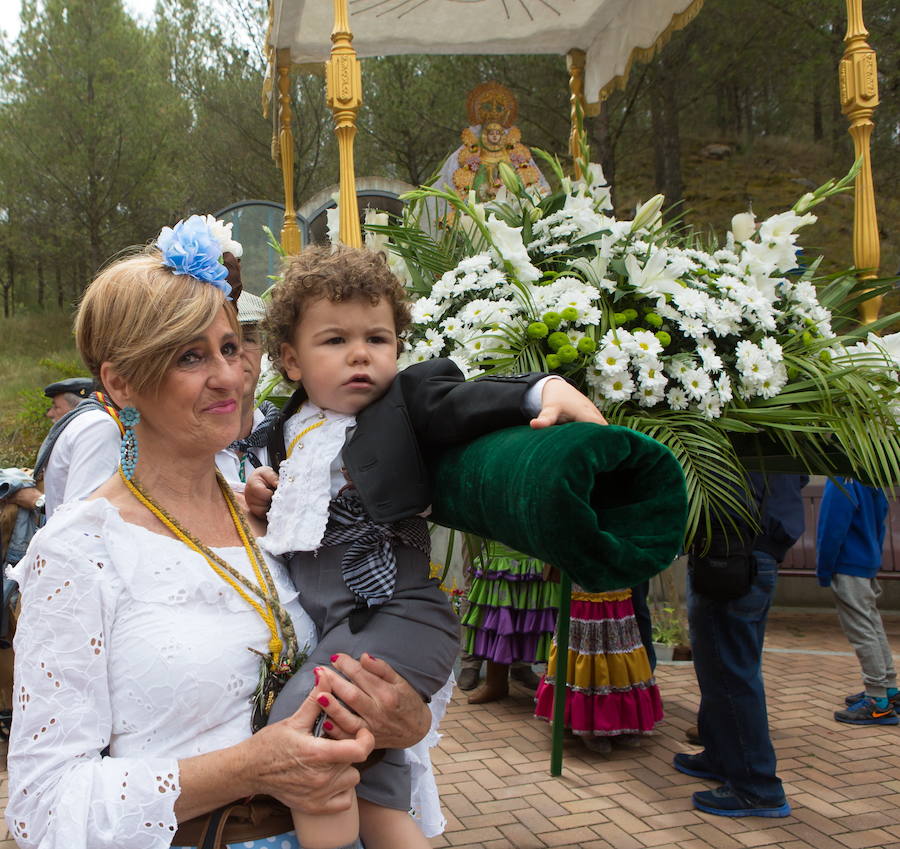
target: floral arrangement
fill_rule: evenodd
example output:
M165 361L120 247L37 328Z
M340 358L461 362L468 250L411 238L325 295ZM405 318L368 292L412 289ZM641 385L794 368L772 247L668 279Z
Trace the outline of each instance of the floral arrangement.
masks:
M240 243L232 239L232 224L217 219L211 215L193 215L185 220L180 220L173 228L164 227L155 241L163 256L163 265L172 268L176 273L188 275L219 288L226 296L231 295L231 287L227 281L228 269L220 262L224 253L231 253L237 258L242 257L242 247Z
M874 335L896 315L859 329L853 315L860 301L886 290L890 284L867 281L867 292L852 273L817 278L818 260L804 267L796 233L817 218L808 211L831 195L849 189L855 172L803 196L792 209L757 223L750 212L736 215L723 242L705 244L693 233L661 224L662 195L640 206L630 222L613 217L609 186L582 142L581 180L566 178L558 161L536 150L554 169L561 189L546 197L526 186L510 167L499 165L506 190L488 205L463 201L452 193L426 188L412 193L400 224L368 224L370 246L390 251L390 263L416 296L406 363L448 356L469 376L490 372L537 370L556 372L575 381L600 407L609 421L643 431L672 448L684 468L690 500L689 537L710 520L710 506L717 501L741 513L744 469L757 464L774 471L846 472L883 485L900 479L897 379L900 340ZM437 198L456 208L452 226L436 233L418 226L430 198Z

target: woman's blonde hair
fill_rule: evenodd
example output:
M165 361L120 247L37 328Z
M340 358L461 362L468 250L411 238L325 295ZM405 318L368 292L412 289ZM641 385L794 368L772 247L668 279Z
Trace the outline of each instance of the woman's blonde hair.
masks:
M221 307L227 303L222 290L187 275L177 274L163 265L159 249L149 248L117 261L102 270L88 287L80 303L75 322L76 343L81 356L96 380L100 383L100 367L106 361L137 392L156 390L180 348L200 334L212 323ZM235 309L227 309L226 313L236 334L240 336Z

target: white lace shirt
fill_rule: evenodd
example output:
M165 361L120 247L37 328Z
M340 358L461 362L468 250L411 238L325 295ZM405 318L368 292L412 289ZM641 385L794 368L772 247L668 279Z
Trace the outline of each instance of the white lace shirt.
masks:
M206 560L176 540L124 522L110 502L100 499L65 504L35 536L24 559L10 573L22 589L22 611L15 640L14 720L9 756L9 802L5 813L11 833L22 849L159 849L170 846L176 823L173 806L180 791L178 760L236 744L250 735L250 697L257 683L259 659L248 647L265 652L270 634L259 616L212 571ZM268 563L281 598L293 619L301 646L315 643L315 631L280 563L271 558ZM222 548L216 552L243 574L252 575L243 548ZM110 757L99 754L109 744Z

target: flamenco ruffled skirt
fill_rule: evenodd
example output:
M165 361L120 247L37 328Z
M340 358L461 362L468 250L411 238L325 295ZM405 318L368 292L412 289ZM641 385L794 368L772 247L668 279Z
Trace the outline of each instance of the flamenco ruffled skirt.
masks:
M663 717L662 703L635 620L630 589L604 593L587 593L579 590L572 593L564 725L576 735L612 736L649 733ZM558 658L558 647L554 637L550 652L547 672L537 689L535 716L549 721L552 717Z
M469 608L461 622L466 629L464 650L477 657L503 664L546 662L554 629L559 598L559 583L543 581L543 564L493 543L482 565L475 566L468 596Z

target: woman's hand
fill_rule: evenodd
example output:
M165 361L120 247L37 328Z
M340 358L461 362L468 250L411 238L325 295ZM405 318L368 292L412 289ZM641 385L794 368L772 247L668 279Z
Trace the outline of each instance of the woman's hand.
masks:
M323 709L319 699L335 703L335 699L318 686L310 694L293 716L264 728L236 746L181 760L178 767L181 792L175 805L175 813L179 822L198 816L236 799L261 794L273 796L292 809L307 813L326 814L344 811L351 805L354 789L359 780L359 772L352 764L364 762L374 747L373 734L360 722L354 732L339 739L313 737L310 730Z
M360 728L368 728L374 736L376 748L406 748L415 744L427 734L431 724L431 712L417 692L388 664L364 653L358 662L346 654L336 655L332 662L340 674L326 667L318 667L318 687L327 687L338 699L329 699L329 705L323 706L332 727L325 730L336 739L352 737L358 733Z
M278 799L292 809L314 814L333 813L345 810L350 806L354 789L359 780L359 773L353 765L365 761L375 745L372 733L360 724L353 735L340 740L311 736L312 727L326 702L333 704L337 701L321 688L316 686L293 716L262 729L246 742L253 750L249 767L254 773L258 793L265 793Z
M603 425L608 424L593 402L563 379L547 380L543 387L541 397L542 408L538 416L530 421L530 426L536 430L553 425L574 421L592 422Z
M275 490L278 485L278 476L270 466L261 466L253 471L246 483L244 497L249 513L259 519L265 519Z

